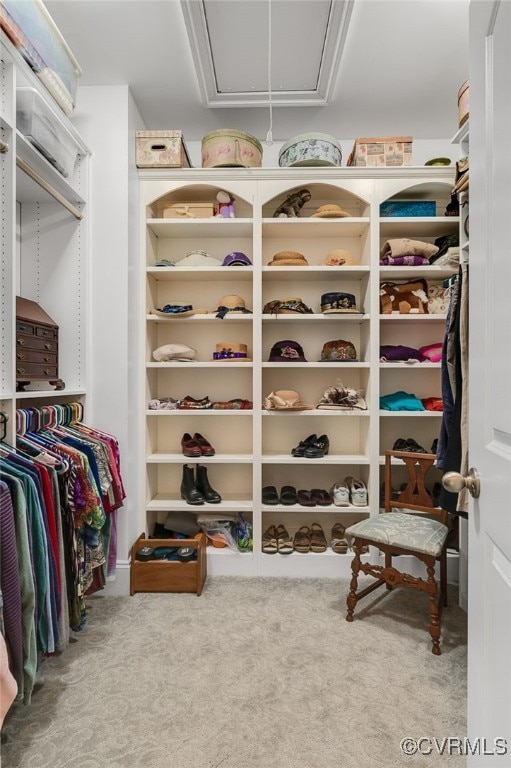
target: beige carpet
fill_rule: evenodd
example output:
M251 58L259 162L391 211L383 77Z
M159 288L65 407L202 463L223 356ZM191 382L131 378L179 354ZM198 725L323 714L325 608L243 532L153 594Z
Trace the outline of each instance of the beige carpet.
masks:
M372 610L361 609L362 620L344 621L347 581L313 580L208 578L203 595L137 595L132 598L91 598L88 626L63 653L43 662L42 681L30 706L16 705L4 723L3 768L391 768L403 766L465 766L465 758L438 754L406 756L399 749L403 737L463 737L465 733L466 671L466 617L458 606L455 590L450 595L451 605L444 613L442 656L434 657L430 650L425 597L405 591L366 599Z

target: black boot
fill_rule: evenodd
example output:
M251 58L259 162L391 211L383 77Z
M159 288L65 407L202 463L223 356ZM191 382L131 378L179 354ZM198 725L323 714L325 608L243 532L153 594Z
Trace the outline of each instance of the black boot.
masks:
M183 467L183 472L181 486L180 490L181 494L181 498L185 500L188 504L197 505L203 505L205 500L204 497L197 488L195 484L194 477L193 467L186 464Z
M204 498L207 503L218 503L222 501L220 494L213 489L209 483L207 475L207 468L201 465L197 465L196 474L196 487L199 492Z

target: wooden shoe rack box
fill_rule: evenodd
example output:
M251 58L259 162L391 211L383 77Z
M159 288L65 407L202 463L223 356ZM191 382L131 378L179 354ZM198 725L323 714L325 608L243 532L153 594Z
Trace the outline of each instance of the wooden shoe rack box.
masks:
M133 595L138 592L195 592L199 597L202 592L207 573L206 546L206 538L204 534L198 534L196 538L186 539L163 539L147 538L143 532L131 547L130 588L130 594ZM136 552L145 546L154 548L159 546L176 547L191 547L197 550L197 559L185 563L177 561L158 560L142 561L136 559Z

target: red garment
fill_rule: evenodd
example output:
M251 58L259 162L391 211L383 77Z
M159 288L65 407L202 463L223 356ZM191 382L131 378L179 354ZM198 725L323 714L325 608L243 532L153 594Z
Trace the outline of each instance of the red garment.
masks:
M436 397L429 397L421 400L426 409L430 411L443 411L443 403L442 398Z

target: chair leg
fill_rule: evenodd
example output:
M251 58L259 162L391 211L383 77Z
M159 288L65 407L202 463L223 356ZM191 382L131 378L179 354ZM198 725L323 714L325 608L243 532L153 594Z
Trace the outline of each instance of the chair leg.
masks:
M388 569L392 567L392 555L389 553L385 553L385 568ZM389 584L391 583L386 583L386 589L390 591L393 589L393 585Z
M347 598L347 611L346 620L349 622L353 622L353 615L358 599L357 597L358 575L360 568L360 553L358 547L354 546L355 555L351 565L352 571L352 576L350 584L350 591Z
M429 597L429 609L430 619L429 630L432 640L432 653L435 655L441 655L440 642L440 620L437 602L437 583L435 577L435 564L427 566L428 583L431 588L428 593Z
M440 559L440 581L441 589L443 596L443 606L447 606L447 565L446 552L444 552Z

